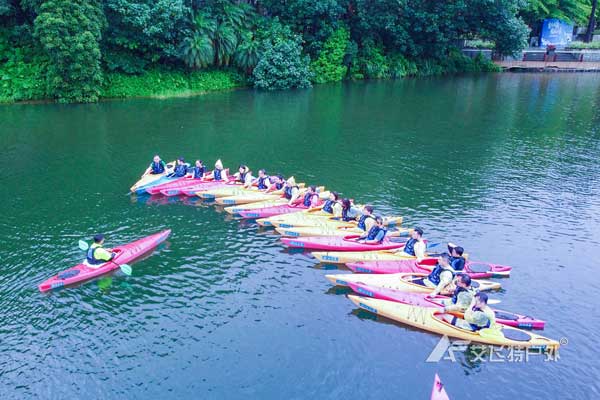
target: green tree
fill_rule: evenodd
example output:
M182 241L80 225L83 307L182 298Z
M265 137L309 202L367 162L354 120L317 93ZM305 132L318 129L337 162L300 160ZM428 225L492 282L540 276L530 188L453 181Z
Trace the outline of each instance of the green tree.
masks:
M88 102L97 100L102 80L102 71L100 65L100 48L99 43L105 22L100 2L93 0L80 0L76 2L68 0L47 0L41 6L40 13L35 20L35 35L39 40L50 61L47 78L48 93L62 102Z
M324 44L319 54L318 58L311 63L311 69L313 72L314 82L319 83L340 81L344 78L347 72L348 68L344 63L344 59L347 53L347 49L349 45L350 33L346 28L341 27L334 32Z
M251 32L247 32L242 38L234 54L234 63L240 68L250 74L259 61L260 47L260 43Z
M524 18L530 26L534 26L542 20L548 18L555 18L579 24L585 24L590 14L591 4L590 0L528 0L525 6L521 12Z

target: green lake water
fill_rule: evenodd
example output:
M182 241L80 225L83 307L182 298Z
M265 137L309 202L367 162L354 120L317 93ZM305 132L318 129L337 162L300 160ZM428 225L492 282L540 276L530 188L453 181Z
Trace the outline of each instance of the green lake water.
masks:
M244 90L181 99L113 101L90 105L0 105L1 212L0 216L0 399L164 399L284 399L329 398L427 399L435 373L439 372L452 399L462 399L549 398L596 398L600 396L598 350L600 324L595 297L600 291L600 74L492 74L488 75L324 85L309 90L266 93ZM380 213L404 215L406 226L422 225L430 242L460 242L474 259L514 266L512 278L501 280L503 291L492 295L502 301L502 308L548 320L545 335L565 342L557 362L545 362L539 355L526 362L482 362L460 351L456 361L424 362L440 338L357 310L340 289L332 288L323 276L334 266L317 265L309 254L286 252L273 230L260 229L251 221L242 222L200 201L129 196L126 192L157 152L169 160L180 155L212 164L217 157L234 169L240 162L336 190L361 203L372 203ZM133 276L116 275L47 295L39 293L36 284L83 259L76 242L103 231L110 247L168 227L174 231L167 244L151 257L133 265Z

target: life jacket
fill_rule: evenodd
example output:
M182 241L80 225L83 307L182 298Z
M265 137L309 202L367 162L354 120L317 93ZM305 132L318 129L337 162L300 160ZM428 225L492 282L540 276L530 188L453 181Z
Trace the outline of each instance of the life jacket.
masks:
M245 179L247 174L247 172L242 172L244 173L239 173L239 179L238 177L239 182L244 183L245 183Z
M187 166L184 164L178 164L180 165L176 165L174 171L174 175L177 177L184 177L187 173Z
M201 167L194 167L193 172L193 179L201 179L203 176L205 172L205 167L203 166Z
M379 243L383 242L383 238L385 238L385 234L387 233L387 230L376 225L369 230L366 240L374 240L380 232L381 231L385 232L384 233L384 237L379 241Z
M94 255L96 249L100 248L100 246L92 244L94 245L90 246L86 254L86 262L91 265L97 265L105 263L107 261L96 259Z
M280 190L284 187L284 183L282 182L278 182L280 183L276 183L275 186L276 190Z
M355 218L350 217L348 214L350 208L346 209L342 209L342 220L345 222L347 222L355 220Z
M490 328L491 324L491 322L489 318L488 319L487 323L485 326L481 326L474 324L470 323L470 325L473 331L477 331L486 328ZM478 307L473 307L473 311L477 311L481 312L484 310L482 310Z
M369 218L376 219L371 215L362 215L359 220L357 226L360 229L364 231L366 230L366 219Z
M331 200L327 200L323 206L322 209L322 211L324 211L328 213L333 214L333 206L335 203L335 201Z
M218 169L214 169L213 173L213 177L214 181L221 181L222 179L222 170Z
M304 197L303 204L306 207L310 207L312 202L312 199L314 196L318 196L318 194L314 193L306 193Z
M464 269L465 265L465 259L462 257L452 257L451 260L451 264L452 268L456 271L461 271Z
M299 186L295 186L289 187L291 186L286 186L286 187L284 191L284 195L286 199L291 200L292 196L293 192L292 194L294 188L299 189Z
M270 177L266 176L264 177L260 177L258 178L258 182L257 186L259 190L263 190L268 188L265 183L265 181Z
M451 270L443 267L438 263L432 271L428 276L428 280L432 283L436 285L440 284L440 276L443 271L447 271L451 272L451 273L454 278L454 272Z
M403 252L412 256L415 256L415 252L414 247L417 242L417 240L413 238L410 238L406 243L403 249Z
M152 174L160 174L164 172L165 170L164 163L161 161L157 163L157 162L152 161L151 166L152 170Z
M458 300L458 296L463 292L467 292L470 290L459 286L456 286L456 287L451 298L452 304L456 304Z

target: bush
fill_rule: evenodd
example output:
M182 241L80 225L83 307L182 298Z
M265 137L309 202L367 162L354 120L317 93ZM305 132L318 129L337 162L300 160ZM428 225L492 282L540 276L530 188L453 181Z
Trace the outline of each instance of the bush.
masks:
M348 68L344 63L344 59L346 55L349 44L350 34L346 28L340 28L336 30L324 44L322 49L319 54L318 58L311 63L311 69L313 73L313 81L317 83L333 82L340 81L347 75Z
M101 97L108 98L147 97L164 97L182 95L190 95L208 91L221 90L244 86L245 82L236 71L220 70L198 71L189 73L178 71L163 70L155 69L138 76L121 73L113 73L107 74L105 84L101 92Z
M571 42L567 47L567 49L600 49L600 41L595 41L597 42L588 42L590 43L582 42Z
M484 49L492 49L496 48L494 43L490 41L486 41L477 39L478 40L467 40L465 44L465 48Z
M310 80L312 76L309 67L309 57L302 55L301 37L292 33L289 28L282 25L276 18L268 27L259 30L258 34L262 39L259 54L259 60L252 74L254 85L257 89L272 90L295 88L306 88L311 86Z

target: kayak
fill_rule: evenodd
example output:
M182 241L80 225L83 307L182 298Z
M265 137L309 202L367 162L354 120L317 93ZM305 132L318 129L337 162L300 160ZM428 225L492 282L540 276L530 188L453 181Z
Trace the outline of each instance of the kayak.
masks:
M397 249L404 246L404 241L400 242L392 241L387 237L383 239L381 243L373 244L362 243L358 241L359 235L352 235L343 237L329 236L321 236L294 238L282 238L281 241L287 246L293 248L299 248L332 251L372 251Z
M393 273L405 273L414 272L427 273L431 272L437 263L437 258L427 258L418 263L416 259L407 259L391 261L365 261L350 263L346 266L354 272L363 273L388 274ZM456 272L462 272L467 274L474 279L479 279L505 277L509 277L512 269L512 267L482 262L466 261L464 270Z
M354 252L341 252L338 251L334 252L314 252L310 253L320 262L327 263L333 263L346 264L363 261L383 261L412 260L416 260L416 257L407 255L405 256L397 254L393 251Z
M212 178L208 179L195 179L186 175L185 177L176 178L176 179L170 182L165 183L147 188L146 191L147 193L152 195L161 194L162 190L175 189L210 183L213 185L216 183L227 183L222 181L215 182Z
M184 188L181 189L179 194L184 195L190 197L196 197L198 192L205 191L203 190L208 190L206 186L202 185L197 185ZM233 187L240 188L243 186L239 183L235 183L231 181L225 182L220 181L220 185L216 185L208 188L213 189L224 187Z
M440 379L437 373L435 375L434 382L430 398L430 400L450 400Z
M137 189L148 185L153 183L171 173L175 164L175 160L170 163L166 164L165 172L158 174L145 174L130 188L130 192L136 193Z
M357 221L344 221L329 214L321 211L317 212L307 212L279 215L264 219L257 220L257 223L262 226L271 226L285 228L312 227L317 226L321 226L325 223L331 223L339 227L357 227ZM384 225L390 228L400 226L403 219L401 216L390 216L388 217L384 217Z
M142 186L136 188L135 193L138 195L142 195L147 194L147 190L152 187L172 182L181 178L175 177L169 177L165 175L162 176L162 177L152 182Z
M381 316L437 334L444 335L473 342L499 346L509 346L515 348L537 348L541 350L557 351L560 345L557 341L527 331L505 326L500 329L482 329L478 331L474 331L453 325L449 322L458 319L453 315L444 313L434 308L427 308L384 300L362 297L354 295L348 295L349 299L360 308Z
M236 195L217 198L215 200L216 204L227 206L235 205L239 205L252 203L265 201L281 199L281 192L272 192L268 193L255 191L249 191L247 193Z
M117 253L113 260L93 267L84 262L64 271L61 272L45 281L38 286L40 291L43 292L85 281L99 276L120 268L120 264L125 264L133 261L147 254L153 250L160 244L166 240L172 231L168 229L163 231L140 239L130 243L113 248L112 251Z
M195 191L211 188L218 187L227 183L220 181L201 181L199 182L181 182L182 187L172 186L159 190L160 194L164 196L169 197L177 196L183 194L183 191L189 189ZM173 183L179 183L178 181Z
M359 235L364 233L364 231L354 226L338 226L330 224L323 224L319 226L286 228L278 227L274 229L283 236L290 237L321 236L339 236L341 237L349 235ZM410 230L401 228L387 233L390 234L394 234L394 236L399 236L403 234L407 234Z
M280 205L250 210L240 211L239 214L242 218L247 219L255 219L266 218L277 215L291 213L298 213L302 211L307 210L309 208L302 205L295 206L291 206L287 204L282 204L284 205Z
M433 288L426 286L422 283L422 279L427 277L428 274L418 273L399 273L397 274L334 274L326 275L326 278L333 284L337 286L348 286L349 282L360 283L407 292L428 293L432 292ZM501 288L500 283L484 280L472 280L472 287L480 291L484 291L497 290Z
M224 209L227 213L232 214L237 214L242 211L256 210L256 209L274 206L286 204L288 200L284 198L279 198L274 200L269 200L251 203L225 207Z
M376 286L358 282L348 282L348 286L355 292L360 295L377 299L392 301L423 307L442 309L444 305L442 301L450 298L446 296L437 296L434 298L428 298L426 293L405 292ZM503 325L515 327L523 329L544 329L545 325L545 321L522 315L500 310L494 310L497 322ZM456 313L456 315L462 318L463 313Z

